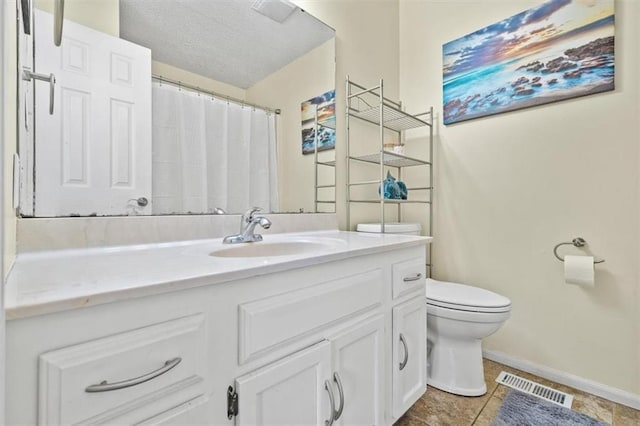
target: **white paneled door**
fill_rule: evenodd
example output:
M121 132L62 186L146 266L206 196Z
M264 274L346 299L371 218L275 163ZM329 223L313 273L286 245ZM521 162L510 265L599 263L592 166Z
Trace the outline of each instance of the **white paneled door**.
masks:
M149 49L65 20L61 47L54 47L52 35L53 16L35 9L35 72L42 74L54 74L56 79L53 115L49 110L50 95L48 83L35 82L35 216L91 215L96 213L114 215L151 213L151 56Z

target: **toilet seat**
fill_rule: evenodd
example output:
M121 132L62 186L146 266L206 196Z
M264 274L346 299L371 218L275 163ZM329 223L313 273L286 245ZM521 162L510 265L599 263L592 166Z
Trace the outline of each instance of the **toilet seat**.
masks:
M485 289L460 284L428 279L426 281L427 304L438 307L462 311L494 313L507 312L511 311L511 302L508 298Z

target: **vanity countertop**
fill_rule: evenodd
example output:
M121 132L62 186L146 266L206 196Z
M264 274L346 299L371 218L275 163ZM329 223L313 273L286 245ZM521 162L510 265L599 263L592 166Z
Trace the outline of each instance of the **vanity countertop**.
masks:
M401 248L418 246L431 242L431 237L337 231L316 231L299 233L266 235L263 242L250 244L267 244L282 242L303 242L320 243L323 247L319 250L288 255L244 257L223 257L209 256L213 252L241 245L223 245L221 238L211 239L85 249L61 250L19 254L9 275L5 290L6 319L22 318L107 303L128 298L146 296L195 287L219 283L364 255L378 253Z

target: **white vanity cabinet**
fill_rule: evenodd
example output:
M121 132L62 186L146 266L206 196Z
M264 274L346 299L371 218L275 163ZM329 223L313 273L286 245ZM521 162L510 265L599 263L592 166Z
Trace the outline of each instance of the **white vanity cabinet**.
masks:
M227 416L236 416L235 425L285 425L289 424L314 425L324 424L324 419L330 419L335 402L333 393L330 402L328 398L329 381L331 366L330 343L325 340L311 347L297 352L271 364L236 379L235 389L229 389L232 399L242 397L241 403L233 401Z
M423 300L416 298L403 303L393 308L393 409L394 417L399 417L413 405L422 395L426 389L426 331L424 325L426 325L426 305Z
M410 244L349 256L269 271L182 289L176 286L159 293L118 299L107 303L11 318L7 325L7 424L177 424L253 425L257 424L336 425L392 425L426 389L426 321L424 276L425 244L418 240Z
M384 390L386 385L385 374L385 349L386 345L384 315L377 315L363 321L357 326L332 339L333 355L333 368L332 379L340 398L337 404L339 416L335 419L335 424L342 425L384 425Z
M384 425L384 394L385 372L384 363L385 335L384 316L379 314L368 318L330 338L236 379L235 391L243 400L238 405L237 425L269 424L273 425L296 424L304 425L313 424L360 425Z

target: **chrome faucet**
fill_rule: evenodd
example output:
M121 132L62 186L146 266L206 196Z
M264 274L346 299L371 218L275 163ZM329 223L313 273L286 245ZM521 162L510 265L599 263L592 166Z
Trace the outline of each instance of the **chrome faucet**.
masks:
M228 236L223 239L224 244L244 243L262 241L263 239L262 234L255 234L254 232L256 225L260 225L263 229L269 229L272 223L269 219L264 216L254 215L257 212L262 210L258 207L253 207L242 216L241 221L240 233Z

